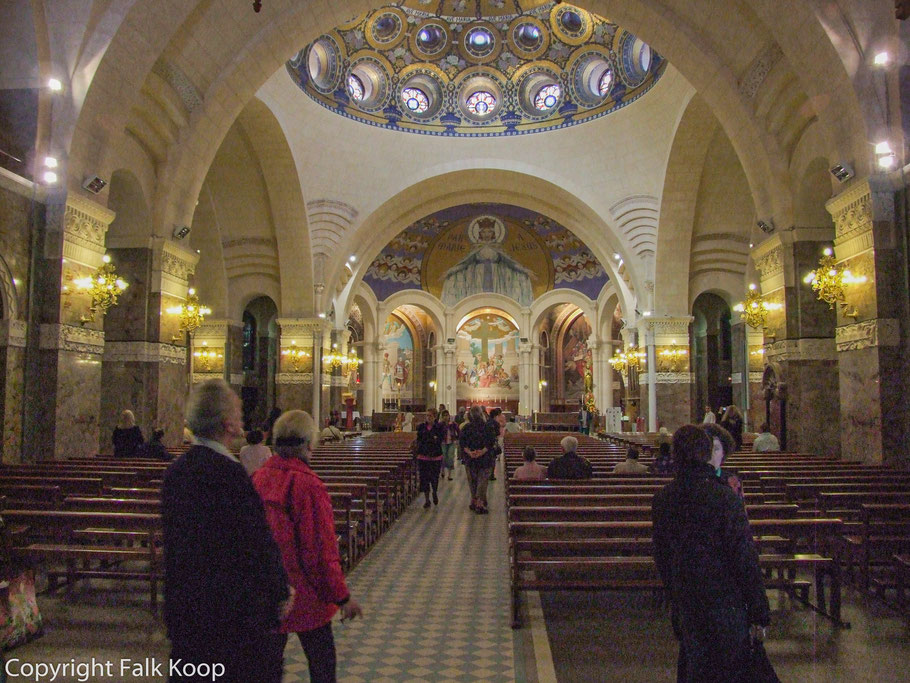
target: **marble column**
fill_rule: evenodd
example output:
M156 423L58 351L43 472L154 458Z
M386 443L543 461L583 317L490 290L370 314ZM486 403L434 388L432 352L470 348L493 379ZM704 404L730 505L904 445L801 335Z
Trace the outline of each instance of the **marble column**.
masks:
M895 203L900 188L899 175L875 176L855 183L825 205L835 222L834 253L839 266L849 270L857 278L865 276L866 282L845 285L845 304L837 309L836 347L839 375L841 418L840 440L844 459L905 466L910 459L906 447L907 414L901 349L906 347L906 337L901 336L901 324L907 325L906 254L902 254L907 226L901 226Z
M595 341L592 345L594 388L596 407L601 414L613 406L613 393L612 368L609 363L612 353L613 346L611 342Z
M193 385L212 379L224 379L239 393L242 382L236 385L232 380L231 363L231 328L235 326L231 320L206 318L194 332L190 341L191 347L189 372ZM211 354L215 356L204 360L202 354ZM242 369L242 354L240 360Z
M627 370L623 375L625 387L625 406L624 415L634 424L642 409L641 402L639 376L637 372ZM620 330L620 334L623 341L623 350L628 351L632 346L637 346L638 334L638 330L633 327L627 327Z
M756 330L741 321L731 324L732 348L732 381L734 402L743 412L747 430L756 431L765 420L765 408L762 387L762 373L764 361L763 334L761 330Z
M98 312L92 321L82 322L89 312L91 296L75 287L75 280L93 274L103 262L106 232L114 217L113 211L83 197L73 194L53 198L47 205L45 226L39 233L36 260L32 319L38 323L36 351L30 353L26 374L27 388L23 450L26 459L54 459L91 456L98 452L100 399L102 391L102 357L104 349L103 316Z
M0 458L4 464L20 463L22 459L24 382L25 374L25 350L27 335L27 325L24 321L12 319L0 320L0 420L3 437L0 446Z
M840 454L838 366L834 343L835 315L802 280L805 274L817 267L819 256L833 234L830 228L797 228L774 234L752 250L752 257L760 274L760 285L764 300L778 307L768 312L764 330L765 348L764 359L769 378L773 377L780 394L786 396L786 434L777 434L788 450L829 454Z
M533 391L535 386L532 379L532 370L531 365L533 345L528 342L519 342L519 404L518 413L525 416L530 415L534 409Z
M317 318L278 318L277 323L279 330L279 360L278 372L276 376L277 406L283 410L300 409L308 412L313 416L314 396L314 359L316 355L316 333L322 329L323 321Z
M185 302L189 279L199 258L197 254L171 241L154 238L143 245L129 245L123 242L109 241L109 254L118 266L118 271L130 285L121 297L119 305L109 311L104 321L105 343L102 370L104 392L101 397L101 452L112 453L112 445L107 437L115 427L121 411L126 408L132 409L146 439L157 429L165 430L164 443L171 446L182 443L184 408L188 388L186 335L179 332L179 317L166 311Z
M378 351L378 343L371 341L366 341L362 343L364 364L363 362L361 380L362 384L363 404L361 410L362 415L369 418L373 412L377 410L376 395L376 390L378 383L377 369L378 361L377 355Z
M455 358L456 348L454 344L450 344L447 342L441 346L442 352L442 372L437 374L437 379L438 385L442 390L442 400L446 405L453 418L457 411L457 399L456 366Z
M648 340L648 373L640 376L643 383L648 382L648 401L649 431L655 431L661 425L673 431L681 425L693 422L694 377L690 367L689 328L693 318L687 315L651 316L640 321L639 330ZM656 397L656 411L649 410Z

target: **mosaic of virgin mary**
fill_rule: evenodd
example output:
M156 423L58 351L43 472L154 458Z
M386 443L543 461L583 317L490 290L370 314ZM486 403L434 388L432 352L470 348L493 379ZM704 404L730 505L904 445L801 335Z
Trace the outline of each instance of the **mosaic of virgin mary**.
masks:
M452 306L468 296L481 293L498 293L513 299L523 306L529 306L534 298L532 280L537 278L534 273L505 252L501 245L506 236L506 229L502 221L493 216L480 216L469 224L468 236L473 246L468 254L446 272L444 276L441 298L444 304Z

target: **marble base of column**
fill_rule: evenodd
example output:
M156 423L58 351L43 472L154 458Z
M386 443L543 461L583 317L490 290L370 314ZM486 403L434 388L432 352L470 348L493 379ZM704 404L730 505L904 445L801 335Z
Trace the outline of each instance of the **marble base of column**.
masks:
M657 377L656 390L659 425L665 427L672 432L680 426L692 422L692 394L694 385L691 373L685 372L658 372ZM648 410L648 392L642 391L642 411ZM640 380L647 381L646 375L642 375Z
M312 372L299 372L297 373L280 373L276 375L277 405L284 411L296 409L303 410L312 415L313 405L313 376Z
M814 360L790 360L780 362L787 385L787 432L786 449L790 451L828 455L839 455L841 451L841 438L839 433L840 411L840 392L838 382L838 361Z
M0 455L3 463L18 463L22 461L23 411L23 387L25 371L25 355L26 325L23 321L11 320L0 321L0 416L3 438L0 444Z

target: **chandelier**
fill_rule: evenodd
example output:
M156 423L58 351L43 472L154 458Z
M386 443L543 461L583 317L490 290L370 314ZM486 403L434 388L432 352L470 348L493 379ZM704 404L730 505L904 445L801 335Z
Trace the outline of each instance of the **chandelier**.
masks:
M201 325L204 320L205 316L211 314L211 310L208 307L201 305L194 289L190 288L185 302L179 306L167 308L167 313L180 316L180 330L185 332L191 334ZM175 341L179 338L175 336L171 341Z
M342 368L343 371L348 372L363 363L363 359L359 359L355 353L345 354L339 353L334 351L330 354L324 356L323 361L327 369L335 369Z
M212 361L223 359L223 353L221 353L211 349L196 350L193 354L195 358L199 359L202 365L202 370L206 372L210 370Z
M863 283L867 281L866 276L855 277L846 269L842 270L838 265L830 247L825 249L819 263L819 267L806 275L804 282L811 285L820 300L825 302L829 305L829 309L833 309L836 303L840 305L845 316L854 318L858 317L859 313L855 306L850 310L845 298L845 285Z
M754 283L750 283L745 300L734 307L734 311L739 312L741 319L745 321L747 325L755 329L759 329L764 328L769 311L782 309L782 304L765 302Z
M281 355L289 358L294 372L299 372L301 364L305 358L310 358L311 354L307 351L296 347L296 342L292 340L290 349L289 347L281 351Z
M610 365L616 370L624 374L628 373L631 370L639 371L642 365L646 363L646 353L633 344L624 352L617 352L609 361Z
M671 371L676 372L678 369L680 361L684 359L688 354L688 350L683 348L678 347L676 341L672 340L671 346L659 352L659 356L669 365Z
M117 304L119 295L128 287L128 283L117 275L109 255L104 254L103 263L91 277L77 278L74 283L78 289L88 292L91 296L90 315L80 317L80 323L84 325L89 322L94 322L97 312L103 317L109 308Z

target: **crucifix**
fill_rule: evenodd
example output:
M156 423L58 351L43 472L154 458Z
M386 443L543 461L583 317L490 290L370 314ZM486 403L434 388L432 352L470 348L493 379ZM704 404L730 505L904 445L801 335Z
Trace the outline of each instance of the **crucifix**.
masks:
M489 359L489 344L492 334L497 332L497 329L489 324L486 319L480 317L480 323L477 329L472 334L476 338L480 339L482 343L481 350L481 360L486 363Z

